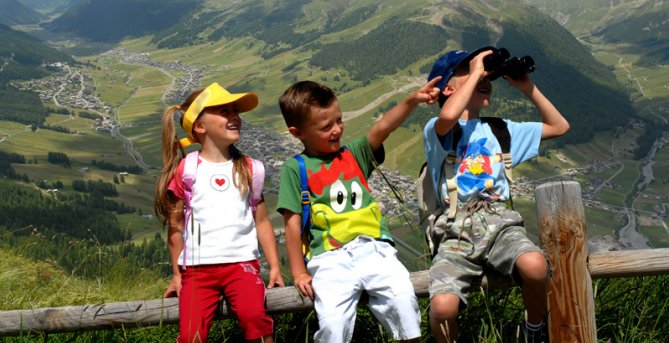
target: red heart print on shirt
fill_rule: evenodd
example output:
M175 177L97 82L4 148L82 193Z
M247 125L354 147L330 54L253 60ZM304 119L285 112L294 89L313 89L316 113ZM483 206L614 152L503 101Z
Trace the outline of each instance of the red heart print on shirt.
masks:
M227 176L225 175L220 174L216 175L213 175L210 180L210 187L215 190L218 191L224 191L228 189L229 187L230 182Z

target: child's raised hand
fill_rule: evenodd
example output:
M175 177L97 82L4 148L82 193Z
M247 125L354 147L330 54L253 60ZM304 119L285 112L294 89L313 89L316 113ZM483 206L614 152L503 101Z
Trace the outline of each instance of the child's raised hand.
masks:
M491 50L487 50L481 52L471 59L469 63L469 75L477 75L480 80L487 76L490 72L485 71L485 67L483 61L485 57L492 54L494 52Z
M413 93L413 98L419 103L426 103L430 105L434 104L438 101L440 90L436 85L443 77L439 76L429 81L429 82Z
M532 89L533 83L531 79L528 74L524 74L515 79L505 75L503 75L503 78L513 87L519 90L524 93L528 92Z

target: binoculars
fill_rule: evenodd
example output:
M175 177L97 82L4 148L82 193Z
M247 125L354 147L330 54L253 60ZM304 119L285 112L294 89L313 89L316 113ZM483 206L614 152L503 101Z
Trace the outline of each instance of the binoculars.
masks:
M534 71L536 67L534 61L531 56L516 57L512 57L507 49L503 48L492 48L493 53L485 57L483 60L485 70L491 73L486 77L491 81L505 75L513 79L517 79L524 75L528 74Z

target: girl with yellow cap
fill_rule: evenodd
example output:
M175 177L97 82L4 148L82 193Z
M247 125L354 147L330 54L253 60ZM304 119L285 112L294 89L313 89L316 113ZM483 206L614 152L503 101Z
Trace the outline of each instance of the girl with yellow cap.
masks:
M204 89L193 92L181 105L167 108L163 114L162 123L163 169L157 184L155 209L164 224L168 224L168 243L174 275L164 297L179 296L180 330L177 342L206 342L221 294L225 297L238 320L247 341L273 342L273 322L264 309L265 285L260 275L258 241L270 268L268 288L284 285L280 270L275 237L261 193L264 179L264 167L261 162L245 156L233 145L240 140L241 121L240 114L255 109L259 98L253 93L232 94L215 82ZM178 140L174 123L175 111L182 111L181 125L188 136ZM201 149L184 156L183 149L193 143L200 143Z

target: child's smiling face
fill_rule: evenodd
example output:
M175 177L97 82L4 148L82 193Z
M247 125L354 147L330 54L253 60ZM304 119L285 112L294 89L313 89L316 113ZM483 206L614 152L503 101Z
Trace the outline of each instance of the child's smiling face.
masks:
M202 115L198 119L198 125L195 126L197 132L206 133L209 139L215 141L229 144L233 144L240 140L241 119L237 106L233 104L228 104L219 106L205 108Z
M340 149L341 145L340 141L344 130L344 125L341 112L338 101L333 101L331 105L324 108L313 106L307 120L300 129L296 129L290 132L301 140L307 153L313 155L325 155L336 152Z

